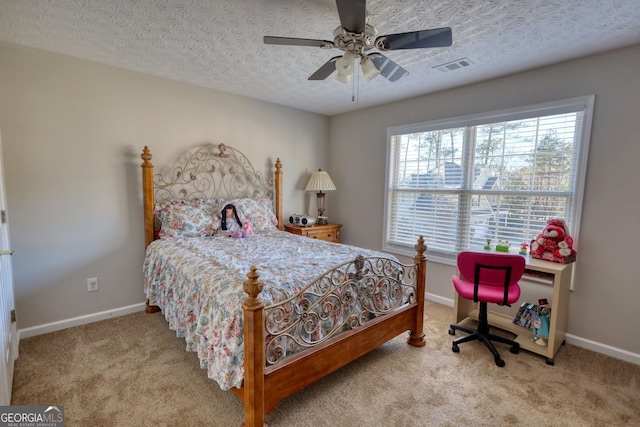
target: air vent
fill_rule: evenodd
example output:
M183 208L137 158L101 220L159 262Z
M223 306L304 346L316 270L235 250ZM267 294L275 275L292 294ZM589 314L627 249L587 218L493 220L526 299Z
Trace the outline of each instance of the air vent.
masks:
M437 69L442 72L448 72L467 67L474 63L465 57L448 63L442 64L432 68Z

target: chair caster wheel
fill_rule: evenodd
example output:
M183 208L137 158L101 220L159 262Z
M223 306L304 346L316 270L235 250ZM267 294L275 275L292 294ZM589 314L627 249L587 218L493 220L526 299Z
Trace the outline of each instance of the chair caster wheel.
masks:
M455 335L455 330L451 328L448 330L449 335Z
M455 353L459 353L460 349L459 351L459 346L457 344L453 344L452 347L452 351Z
M516 346L515 345L510 348L510 352L513 354L519 354L519 350L520 350L519 346L520 345Z
M505 364L504 360L498 358L495 360L495 364L499 367L504 367L505 365Z

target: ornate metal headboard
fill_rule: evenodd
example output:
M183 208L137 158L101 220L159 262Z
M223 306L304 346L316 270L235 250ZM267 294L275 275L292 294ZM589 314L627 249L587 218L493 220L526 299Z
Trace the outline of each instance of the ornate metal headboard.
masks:
M282 175L280 159L276 159L274 176L266 180L261 172L255 170L251 163L243 153L224 144L207 144L190 150L184 153L169 167L154 175L151 160L152 156L146 145L141 156L144 161L142 165L145 220L145 239L147 245L157 237L157 227L154 217L155 200L188 200L197 198L208 199L229 199L249 197L268 197L273 201L275 213L278 219L278 227L282 228L282 204L281 195Z

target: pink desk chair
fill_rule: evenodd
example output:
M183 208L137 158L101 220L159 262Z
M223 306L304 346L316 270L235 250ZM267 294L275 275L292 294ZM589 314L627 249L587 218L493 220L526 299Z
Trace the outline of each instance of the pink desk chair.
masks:
M524 272L525 266L524 256L516 255L464 251L459 254L457 260L459 275L451 277L456 291L462 298L479 302L478 330L455 324L450 325L449 334L454 336L456 330L467 332L466 336L455 339L452 345L452 352L459 352L459 344L470 341L478 340L484 343L493 355L497 366L503 367L505 363L491 341L512 345L510 352L514 354L519 354L519 344L512 340L499 336L490 333L487 317L487 303L496 303L500 305L509 305L516 302L520 296L520 287L518 283Z

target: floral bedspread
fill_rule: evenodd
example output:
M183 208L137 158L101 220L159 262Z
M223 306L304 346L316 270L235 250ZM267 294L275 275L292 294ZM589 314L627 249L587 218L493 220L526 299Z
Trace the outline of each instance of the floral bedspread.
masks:
M247 298L242 286L251 265L255 265L265 287L259 296L266 306L279 302L298 292L313 279L339 264L352 260L358 255L394 258L385 253L307 238L276 230L260 232L248 238L235 239L225 236L203 237L173 237L154 241L148 246L143 268L145 280L145 292L150 304L160 306L170 328L186 340L186 350L197 352L202 369L207 369L208 377L217 381L223 390L241 386L244 374L243 327L242 301Z

